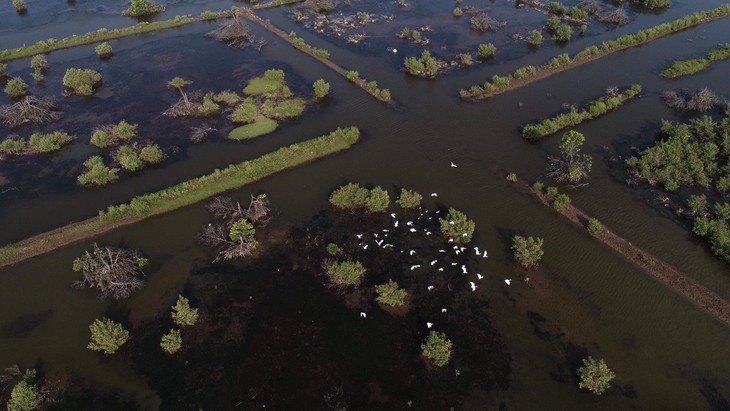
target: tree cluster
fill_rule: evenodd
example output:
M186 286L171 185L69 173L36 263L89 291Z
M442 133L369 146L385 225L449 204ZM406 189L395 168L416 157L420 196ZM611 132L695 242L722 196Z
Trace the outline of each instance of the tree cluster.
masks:
M257 196L252 196L248 207L243 207L240 202L235 202L229 197L215 197L207 206L208 211L220 222L206 226L198 238L205 244L217 248L218 253L214 261L237 259L243 258L252 254L258 245L255 235L255 229L254 224L264 224L268 222L270 211L269 202L265 194Z

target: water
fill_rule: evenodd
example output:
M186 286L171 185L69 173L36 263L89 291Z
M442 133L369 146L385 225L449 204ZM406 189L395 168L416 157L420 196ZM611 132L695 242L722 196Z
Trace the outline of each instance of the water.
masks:
M730 296L727 265L718 261L675 218L649 204L650 190L627 187L620 164L609 157L631 155L630 146L644 147L652 142L659 118L685 119L662 105L658 94L672 87L698 88L707 85L726 97L730 94L723 63L681 81L662 80L657 74L669 61L697 56L727 39L730 22L720 20L626 51L480 103L464 103L457 99L457 90L528 64L540 64L560 52L573 53L588 45L720 4L677 2L663 14L634 14L628 26L608 32L592 23L586 38L577 38L560 51L550 43L535 53L508 39L517 27L540 24L541 18L535 10L513 10L511 2L491 2L485 7L509 24L500 32L481 35L466 30L466 19L453 23L452 4L429 2L401 12L394 6L378 5L378 12L397 14L395 22L372 27L384 36L351 48L342 40L313 34L288 19L285 8L260 13L285 31L295 30L310 44L330 50L334 61L392 90L397 109L386 107L280 40L254 27L268 42L262 52L234 50L201 36L216 25L194 24L181 29L113 41L114 58L100 63L89 46L52 53L45 88L31 86L34 93L54 95L61 103L65 119L47 127L72 130L80 140L54 156L3 161L0 172L17 190L0 196L0 241L8 242L93 215L102 207L328 132L338 126L358 125L363 132L362 141L351 150L272 177L230 195L245 202L250 193L266 192L275 208L276 218L261 232L275 244L293 227L317 226L331 189L349 181L383 186L393 193L402 186L424 193L428 208L454 206L476 221L475 245L489 249L489 259L469 259L470 270L486 274L477 292L457 292L449 309L455 316L435 322L455 340L456 368L480 370L502 376L503 385L481 381L470 390L459 385L460 378L424 369L418 353L430 302L424 297L408 318L394 319L370 302L365 323L304 266L294 268L285 248L271 246L271 253L248 265L210 265L211 253L193 239L210 218L199 204L94 238L94 242L140 248L152 261L146 286L121 305L97 300L93 292L71 287L77 277L69 265L91 242L77 244L0 271L0 363L39 367L49 374L75 375L94 394L75 393L67 409L119 408L174 409L262 409L323 409L322 396L341 387L350 409L405 409L409 398L417 409L706 409L727 409L730 394L730 339L726 328L503 180L505 170L531 181L542 180L546 155L557 153L558 136L530 145L519 138L519 126L559 112L563 103L577 104L601 96L607 86L643 85L642 96L609 115L576 128L587 136L585 150L595 158L590 185L570 193L573 202L634 243L651 252L724 297ZM284 123L277 133L244 143L227 142L221 135L200 146L189 145L186 130L193 122L165 119L158 114L177 98L163 83L179 74L194 81L194 89L240 90L246 79L271 67L284 68L294 92L307 94L312 81L322 77L332 85L327 104L310 107L302 118ZM123 119L140 123L141 135L173 151L161 168L146 171L101 190L83 190L74 184L82 160L93 153L86 140L94 126ZM454 55L489 40L499 47L496 60L450 73L433 81L410 78L399 70L403 57L421 52L391 35L406 25L413 27L431 23L432 50L438 55L441 35ZM4 5L0 17L15 31L0 38L2 48L42 38L130 22L114 13L98 14L78 11L89 3L43 8L29 1L29 15L20 18ZM186 353L168 360L155 344L170 325L166 310L183 291L202 307L203 323L185 334ZM88 324L101 315L113 315L132 329L133 343L109 359L87 350ZM604 358L618 375L612 390L600 397L578 390L573 371L585 354ZM102 70L106 98L61 97L60 79L66 67L90 67ZM516 233L545 237L543 267L534 272L521 271L511 260L510 238ZM465 334L469 319L481 319L477 329L494 331L490 355L478 356ZM223 1L169 5L164 17L229 7ZM10 71L29 80L28 60L10 63ZM370 8L356 2L347 12ZM384 52L387 46L399 47L399 54ZM529 275L533 288L517 280Z

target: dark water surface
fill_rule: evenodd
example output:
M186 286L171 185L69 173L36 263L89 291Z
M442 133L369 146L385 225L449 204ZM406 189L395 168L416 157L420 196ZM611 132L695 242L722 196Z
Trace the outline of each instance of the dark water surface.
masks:
M362 9L397 16L395 21L361 29L380 34L362 45L348 46L344 40L313 33L290 20L286 7L260 12L284 31L294 30L310 44L330 50L333 61L392 91L397 108L387 107L275 37L253 26L268 43L261 52L233 50L202 35L217 25L200 22L180 29L112 41L114 58L100 62L90 46L50 53L45 85L33 85L27 59L8 64L10 73L24 77L34 94L55 96L65 117L45 130L62 128L78 135L78 141L53 156L7 159L0 164L3 189L17 188L0 196L0 241L6 243L93 215L101 208L344 126L357 125L363 133L362 141L349 151L274 176L230 195L245 202L251 193L267 192L277 215L262 232L266 252L246 264L210 264L211 253L193 238L210 219L201 203L94 238L94 242L138 248L151 259L146 286L122 303L99 301L91 291L75 289L71 263L91 242L77 244L0 271L0 366L39 367L44 373L73 375L87 391L79 389L57 407L61 409L327 409L322 396L330 393L353 409L423 409L609 410L624 409L728 410L730 397L730 334L726 328L504 181L505 170L531 181L544 180L545 155L557 153L559 135L533 145L520 140L520 126L602 95L608 86L643 85L643 95L612 114L576 127L588 137L584 149L595 158L590 184L570 193L573 202L625 237L726 298L730 298L730 272L669 213L651 204L651 190L626 186L622 160L654 140L660 119L686 120L660 103L660 92L675 87L693 89L708 86L721 95L730 96L726 62L677 82L656 75L671 60L697 57L728 39L730 21L716 21L594 62L481 103L459 102L457 90L528 64L541 64L560 52L574 53L585 46L722 4L718 1L675 1L667 12L654 14L629 10L631 23L614 31L592 22L586 35L558 48L549 41L537 52L509 37L540 26L546 18L534 10L515 10L511 1L473 2L509 24L499 32L480 35L468 30L467 17L452 19L453 2L415 2L402 11L394 3L358 3L341 7L346 15ZM317 274L321 251L301 237L306 229L325 232L333 217L324 212L330 191L348 181L382 186L393 194L403 186L424 193L428 210L452 206L462 210L477 223L474 245L489 250L489 259L467 258L468 270L486 275L474 294L457 282L453 293L426 294L401 260L370 253L357 254L373 267L372 282L389 276L414 287L415 305L406 317L394 318L377 307L371 296L362 300L326 289ZM226 142L227 120L212 121L222 132L203 145L190 145L187 128L200 122L165 118L159 114L178 98L164 83L177 74L195 82L190 89L240 91L247 79L273 67L285 69L292 90L309 98L311 82L322 77L332 85L327 103L310 106L301 118L283 123L276 133L247 142ZM106 189L87 190L74 184L84 159L97 152L87 142L94 126L123 119L140 124L140 135L163 146L169 154L162 167L127 176ZM28 0L29 14L17 17L9 2L0 6L0 48L107 27L124 27L135 20L118 16L124 6L117 2L44 3ZM409 77L399 70L404 57L421 51L392 35L404 26L415 27L431 24L432 53L443 57L473 49L484 41L498 46L496 59L428 81ZM201 308L202 324L183 332L186 350L170 359L158 347L159 336L171 326L167 311L181 291ZM106 358L87 349L89 323L103 314L124 322L134 338L119 354ZM617 375L613 388L600 397L578 389L574 374L581 358L588 354L604 358ZM419 344L427 333L426 320L455 340L454 363L444 371L432 370L419 358ZM62 96L61 79L67 67L96 68L104 75L104 88L92 99ZM545 255L540 270L525 273L511 261L510 238L519 233L545 237ZM162 18L230 7L230 1L169 2ZM381 227L376 220L341 222L340 232ZM435 309L448 303L448 315ZM26 138L35 128L18 130ZM0 126L0 136L15 131ZM532 287L518 280L529 275Z

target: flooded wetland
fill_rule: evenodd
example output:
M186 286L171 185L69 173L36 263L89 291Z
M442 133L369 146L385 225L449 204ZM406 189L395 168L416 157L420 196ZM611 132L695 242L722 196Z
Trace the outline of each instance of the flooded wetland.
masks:
M730 4L717 0L563 1L506 0L280 1L6 1L0 4L0 151L0 404L8 409L91 410L730 410L730 205L730 108L729 56Z

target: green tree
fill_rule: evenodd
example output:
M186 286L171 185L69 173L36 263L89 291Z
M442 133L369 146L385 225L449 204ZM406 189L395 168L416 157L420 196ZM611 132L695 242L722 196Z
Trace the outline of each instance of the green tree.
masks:
M100 73L91 69L86 69L68 68L63 78L63 85L69 89L73 93L85 96L91 96L102 80L102 77Z
M176 329L171 329L169 333L164 334L161 339L160 345L163 350L168 353L171 354L178 352L181 348L182 344L182 340L180 330Z
M477 52L477 55L479 59L484 60L493 57L496 53L496 47L491 43L482 43L484 44L479 44Z
M355 286L359 285L367 271L359 261L345 261L343 262L336 262L329 265L326 270L327 277L329 277L333 284L340 286Z
M344 209L352 209L364 206L366 205L370 194L368 190L355 183L348 183L347 185L339 187L331 195L329 199L330 203L337 208Z
M36 410L39 406L40 400L39 395L39 391L35 383L36 371L33 369L28 369L24 374L22 378L13 388L11 392L10 397L7 403L7 411L29 411Z
M127 145L123 145L116 150L113 155L114 160L124 169L131 172L135 172L140 170L144 167L143 163L134 147Z
M573 34L572 29L569 25L565 24L562 24L557 27L555 31L557 40L565 42L570 40Z
M577 372L580 378L579 388L583 389L587 389L596 395L600 395L607 390L610 386L611 381L615 378L615 373L609 369L607 365L603 359L597 360L590 356L582 360L583 364L578 370Z
M589 220L587 224L587 229L591 235L596 235L603 231L604 229L603 225L600 222L600 221L594 218L589 219Z
M439 221L442 233L446 237L453 240L456 244L466 244L470 242L475 228L475 223L467 217L464 213L453 208L450 208L447 216Z
M374 286L377 294L376 301L380 303L394 307L405 305L405 300L408 294L406 290L398 287L398 283L391 279L387 283Z
M27 8L24 0L12 0L12 3L14 7L18 13L23 13L27 11Z
M313 84L314 94L316 99L321 99L326 98L328 94L330 89L330 84L326 82L322 79L317 79Z
M577 131L571 130L562 135L560 143L561 157L548 157L547 175L559 181L566 181L574 184L578 183L587 178L592 166L592 160L591 156L581 153L581 148L585 141L585 136Z
M537 237L528 237L526 238L518 235L513 237L513 243L512 248L515 260L526 268L533 268L537 266L544 253L542 247L545 239Z
M399 196L396 202L401 208L406 209L413 209L418 207L421 203L422 199L422 195L415 191L402 188Z
M168 82L168 86L172 88L177 88L175 89L181 90L186 86L193 83L190 81L186 80L182 77L176 76Z
M150 144L143 147L140 151L139 156L141 160L147 164L151 165L155 165L160 163L164 159L165 155L159 145L155 144Z
M164 10L163 6L153 3L147 0L131 0L130 5L122 14L126 16L134 17L138 17L156 13L160 12Z
M424 356L432 360L435 365L442 367L446 365L450 360L452 353L452 342L444 333L433 331L431 331L428 336L426 342L421 345L422 351Z
M104 186L117 180L119 169L117 168L111 168L105 165L103 159L98 156L93 156L86 160L83 164L86 170L83 174L79 175L77 179L80 184L88 186Z
M386 211L390 202L389 193L385 190L380 187L376 187L370 190L366 204L367 209L371 212L382 212Z
M98 56L102 58L107 58L111 56L113 51L112 47L108 42L104 42L95 47L95 51Z
M255 235L255 229L253 225L247 219L243 218L234 222L231 226L229 234L230 240L236 242L240 241L251 242L256 242Z
M702 213L706 210L707 206L707 197L703 194L701 195L691 195L688 200L688 206L693 215L697 215Z
M542 45L543 41L544 41L542 33L538 30L532 30L529 35L527 39L527 43L532 46L538 47L538 46Z
M129 332L120 324L106 318L96 319L89 327L91 334L91 341L86 347L92 350L102 352L105 354L113 354L128 340Z
M198 312L198 308L192 308L189 303L189 300L181 295L179 295L175 305L172 307L171 316L175 323L180 327L193 326L197 321L199 316Z
M22 97L28 93L28 85L19 77L14 77L8 80L4 89L5 93L12 98Z
M49 65L46 57L42 54L38 54L33 57L30 64L32 68L36 71L41 72L46 71L49 67Z

